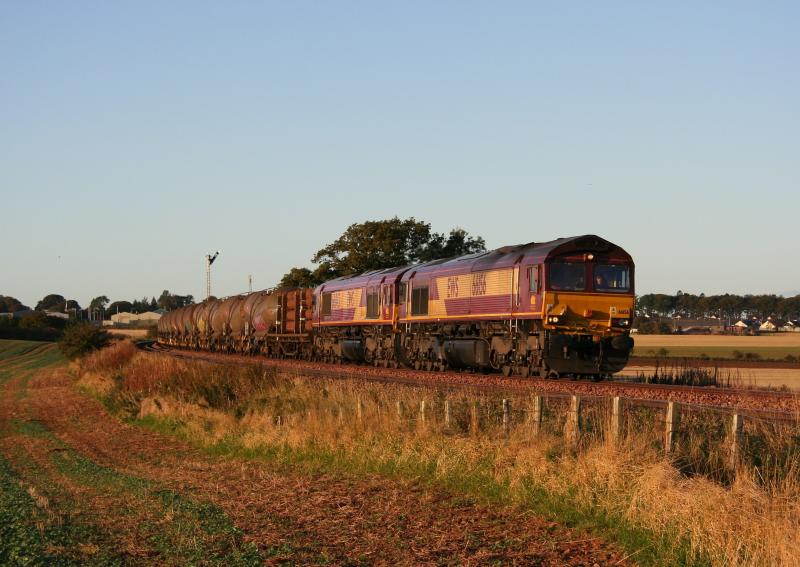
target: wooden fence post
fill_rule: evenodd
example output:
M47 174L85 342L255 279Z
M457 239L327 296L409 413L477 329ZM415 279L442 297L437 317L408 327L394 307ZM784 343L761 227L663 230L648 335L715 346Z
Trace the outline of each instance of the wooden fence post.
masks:
M677 431L680 419L680 408L678 403L670 401L667 404L664 431L664 448L666 454L670 454L673 449L675 432Z
M537 395L533 397L532 413L531 411L532 431L535 437L540 433L541 423L542 423L543 405L543 399L541 395Z
M471 434L477 434L478 430L478 414L477 401L473 401L470 410L470 430Z
M621 431L621 424L622 408L621 399L618 395L612 398L612 407L610 429L611 438L613 442L619 442Z
M506 399L502 399L502 422L504 431L508 432L510 413L510 402Z
M445 426L449 428L451 416L450 413L450 405L449 400L445 400L444 403L444 418Z
M403 414L402 402L398 400L396 403L397 417L402 420Z
M568 412L565 427L565 435L567 443L571 445L576 445L580 434L580 419L581 401L579 396L573 395L570 402L570 408Z
M423 399L420 404L420 420L423 425L425 422L425 402Z
M357 419L360 424L363 420L363 407L361 398L359 397L357 400Z
M733 412L731 422L729 454L729 463L731 470L735 470L738 460L742 441L743 417L737 412Z

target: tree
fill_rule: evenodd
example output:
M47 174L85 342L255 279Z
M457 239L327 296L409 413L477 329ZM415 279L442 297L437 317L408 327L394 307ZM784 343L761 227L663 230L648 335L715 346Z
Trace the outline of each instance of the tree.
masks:
M315 287L323 282L317 280L314 273L309 268L299 268L295 267L285 274L279 283L279 287L294 288L298 288Z
M294 268L284 275L280 285L295 287L299 284L312 286L337 277L361 273L372 270L394 267L485 250L485 243L482 237L471 237L465 230L458 228L451 230L448 236L432 232L429 224L411 217L404 220L395 217L389 220L369 221L350 225L340 237L317 252L311 261L319 266L313 271L306 268Z
M65 298L61 295L57 294L49 294L37 303L35 310L40 311L53 311L62 312L65 310L66 302Z
M92 312L97 311L104 310L106 306L110 301L108 297L104 295L93 298L89 305L89 310Z
M28 310L29 308L21 303L20 301L13 297L9 296L4 296L0 295L0 313L15 313L15 312Z
M460 256L480 252L485 250L485 242L483 238L479 236L474 238L468 235L467 231L461 228L456 228L451 230L449 235L446 240L443 234L433 234L426 248L422 253L420 259L422 261L428 261L443 258Z
M156 308L161 308L167 310L174 310L192 304L194 300L192 295L186 295L184 296L170 293L168 289L163 291L156 303Z
M122 300L123 301L116 301L110 304L107 309L107 313L115 314L119 312L130 312L132 308L131 302Z
M90 352L107 346L110 342L110 338L107 332L101 328L91 324L85 323L79 323L68 326L59 342L59 347L67 358L73 359Z

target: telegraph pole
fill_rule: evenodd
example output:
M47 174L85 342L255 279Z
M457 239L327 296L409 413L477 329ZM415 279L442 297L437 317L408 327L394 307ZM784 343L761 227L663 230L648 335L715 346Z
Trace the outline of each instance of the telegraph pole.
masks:
M207 292L206 299L208 300L211 295L211 266L219 255L221 251L219 250L214 253L206 255L206 284Z

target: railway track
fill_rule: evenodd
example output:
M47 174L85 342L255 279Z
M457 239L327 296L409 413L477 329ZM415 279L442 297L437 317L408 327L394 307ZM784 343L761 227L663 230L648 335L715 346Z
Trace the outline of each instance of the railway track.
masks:
M576 395L587 397L608 397L619 396L637 400L657 402L671 401L698 406L741 410L781 419L798 419L800 415L800 394L786 392L709 387L699 387L636 383L614 380L597 383L584 381L527 379L460 372L434 372L300 361L288 359L272 359L234 354L210 353L171 348L152 341L143 341L137 344L141 350L183 359L233 364L254 364L326 378L348 378L451 390L462 389L486 392L515 394Z

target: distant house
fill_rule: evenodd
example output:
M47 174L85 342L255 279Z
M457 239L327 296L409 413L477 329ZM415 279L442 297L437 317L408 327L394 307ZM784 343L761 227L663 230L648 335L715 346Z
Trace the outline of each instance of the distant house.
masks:
M764 332L778 332L785 323L784 322L770 317L759 326L759 331Z
M788 321L779 329L783 332L800 332L800 319L795 321Z
M728 328L728 331L734 334L745 335L757 333L762 322L751 319L741 319L735 323L735 324Z

